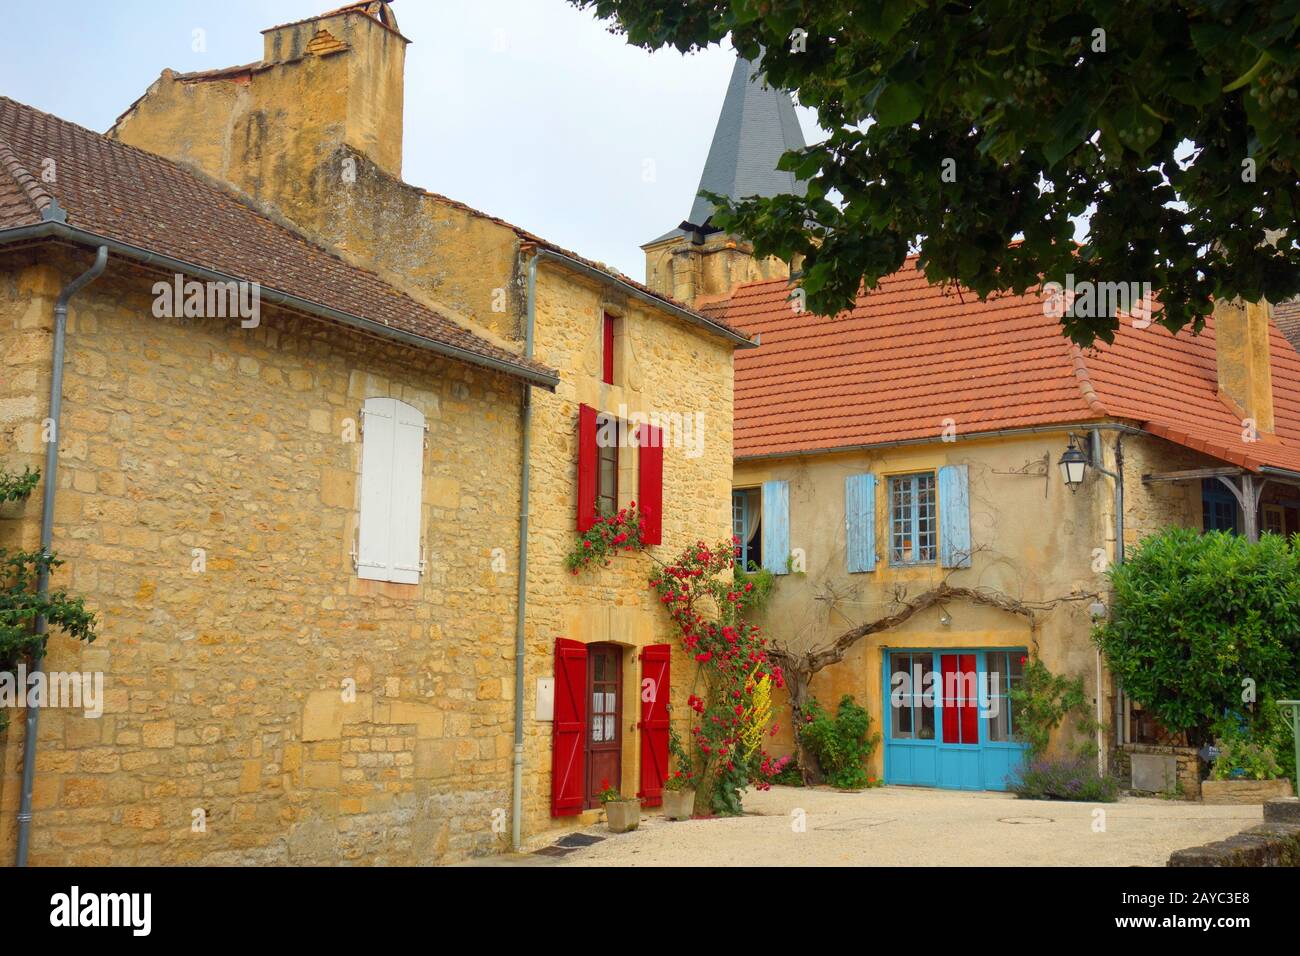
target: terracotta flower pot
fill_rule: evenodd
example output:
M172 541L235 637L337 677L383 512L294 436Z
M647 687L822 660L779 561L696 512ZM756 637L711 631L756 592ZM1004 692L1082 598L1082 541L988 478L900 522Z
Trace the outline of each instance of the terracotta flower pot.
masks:
M607 816L607 821L610 831L616 833L622 833L634 830L638 827L640 816L640 802L636 799L626 799L605 802L604 806Z
M677 821L691 819L696 792L693 788L686 788L679 790L663 790L663 804L665 816L668 820Z

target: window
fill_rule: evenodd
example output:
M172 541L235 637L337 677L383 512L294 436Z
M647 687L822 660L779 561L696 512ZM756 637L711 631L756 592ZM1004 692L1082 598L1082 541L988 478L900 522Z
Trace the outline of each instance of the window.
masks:
M1026 660L1026 651L990 651L986 653L987 682L989 697L986 708L990 715L987 722L989 742L1012 742L1013 727L1011 689L1018 686L1023 678L1023 667Z
M619 511L618 493L619 449L616 440L608 445L602 444L598 449L598 466L596 496L597 515L610 515ZM616 424L615 431L619 430Z
M603 318L602 341L602 382L609 384L615 384L615 347L617 318L605 312Z
M935 479L933 473L923 473L889 478L890 500L890 561L894 564L917 564L934 562L936 553Z
M1274 504L1265 504L1261 510L1261 518L1262 532L1286 536L1286 517L1285 510L1282 506Z
M890 737L898 739L933 740L935 735L933 653L891 653L891 679L889 691L891 698L891 720Z
M739 552L738 563L742 569L751 570L762 567L762 540L761 521L762 501L760 489L740 489L732 492L733 534L738 541Z
M643 524L642 541L649 545L660 544L662 539L664 439L661 430L647 424L633 425L581 403L578 416L578 449L576 495L576 525L578 533L584 533L593 527L602 514L614 513L634 499ZM635 431L636 441L626 445L631 453L620 455L619 447L627 440L630 428ZM620 502L620 492L625 500Z
M1203 531L1228 531L1239 534L1237 501L1231 492L1220 483L1217 478L1202 479Z
M360 489L360 509L354 558L358 576L364 579L413 584L418 583L424 565L421 545L422 481L425 424L423 415L413 407L391 398L369 398L362 407L362 459Z

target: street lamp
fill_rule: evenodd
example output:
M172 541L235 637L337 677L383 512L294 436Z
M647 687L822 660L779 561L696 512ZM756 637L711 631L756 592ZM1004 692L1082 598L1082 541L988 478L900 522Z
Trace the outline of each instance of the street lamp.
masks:
M1084 452L1077 446L1075 436L1071 435L1069 441L1069 446L1059 459L1058 464L1065 484L1073 492L1083 481L1088 463L1088 459Z

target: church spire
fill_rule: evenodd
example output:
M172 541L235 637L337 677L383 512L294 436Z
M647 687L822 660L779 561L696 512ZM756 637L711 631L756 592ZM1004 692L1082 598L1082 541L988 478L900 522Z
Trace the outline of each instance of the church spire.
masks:
M807 187L791 173L776 169L777 162L785 151L804 148L806 144L789 93L767 85L753 60L737 58L697 192L706 190L737 200L754 196L769 197L785 193L803 194ZM686 222L702 227L713 212L712 204L697 194Z
M642 247L647 253L647 285L690 303L700 295L722 295L741 282L787 275L789 269L774 261L755 262L743 240L723 235L709 223L715 207L697 192L708 191L734 199L805 193L807 185L788 172L775 168L783 153L806 146L790 94L767 84L757 62L738 57L728 86L698 189L688 216L680 225ZM712 260L714 252L725 252L725 262Z

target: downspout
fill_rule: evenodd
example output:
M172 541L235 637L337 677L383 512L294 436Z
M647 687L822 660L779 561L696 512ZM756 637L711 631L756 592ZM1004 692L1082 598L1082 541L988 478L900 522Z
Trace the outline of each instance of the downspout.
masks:
M1124 559L1124 510L1123 455L1122 444L1124 432L1120 431L1116 436L1115 451L1116 471L1109 471L1102 466L1103 452L1100 429L1095 428L1090 431L1090 452L1091 464L1100 473L1112 479L1114 483L1115 534L1116 540L1114 563L1121 566ZM1105 776L1105 759L1102 694L1102 659L1101 648L1096 648L1096 730L1098 753L1098 772ZM1114 726L1117 747L1121 741L1122 708L1120 697L1120 689L1116 687L1114 707Z
M108 248L100 245L91 268L76 278L61 291L54 308L54 333L49 420L53 426L50 439L46 445L40 544L42 554L47 557L51 554L57 477L58 452L61 429L61 416L66 328L69 302L77 293L100 276L107 266ZM23 762L17 840L17 867L27 866L32 815L32 796L36 760L39 707L30 702L26 711ZM49 564L43 563L38 572L37 591L41 601L49 595ZM40 674L43 662L44 649L43 640L37 647L32 666L32 674ZM43 614L35 620L35 632L40 636L46 634L47 622Z
M524 754L525 628L527 601L527 570L529 515L531 427L531 386L525 382L522 386L521 433L521 471L515 649L514 712L514 732L511 841L512 850L520 852L522 840L522 798ZM536 284L539 255L535 254L530 258L527 274L526 311L524 334L524 357L533 358L536 299Z

